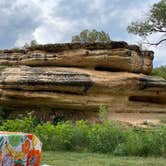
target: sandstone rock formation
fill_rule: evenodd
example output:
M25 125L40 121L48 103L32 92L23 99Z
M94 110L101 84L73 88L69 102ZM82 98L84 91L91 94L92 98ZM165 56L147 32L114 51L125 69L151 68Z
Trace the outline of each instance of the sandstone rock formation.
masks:
M0 51L0 65L25 65L34 67L45 66L73 67L108 70L113 71L123 71L148 74L152 71L153 51L141 51L138 46L133 46L128 44L124 42L112 42L110 43L101 43L85 44L73 43L65 44L45 45L41 45L30 48L26 50L8 50Z
M0 94L1 92L0 105L6 110L14 111L23 110L32 110L40 112L44 109L48 115L51 111L52 113L63 112L63 115L73 116L73 113L89 115L93 112L97 111L100 105L106 105L111 112L155 112L166 113L166 81L162 78L145 75L150 73L152 69L153 53L152 51L141 51L138 46L131 46L124 42L112 42L110 43L78 44L79 43L70 44L41 45L29 48L25 50L6 50L0 51L0 64L9 66L2 70L0 80Z

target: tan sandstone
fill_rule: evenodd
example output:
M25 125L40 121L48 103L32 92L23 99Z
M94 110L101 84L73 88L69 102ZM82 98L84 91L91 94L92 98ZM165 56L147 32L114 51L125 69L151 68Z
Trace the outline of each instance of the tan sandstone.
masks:
M84 68L97 69L115 71L125 71L129 72L149 74L151 71L153 66L152 62L153 62L153 51L141 51L138 46L131 46L124 42L113 42L109 43L97 43L87 44L71 43L65 44L45 45L41 45L24 50L5 50L0 52L0 65L25 65L34 67L45 66L73 67Z
M73 117L73 114L86 114L88 117L92 112L96 114L101 104L107 106L109 111L113 113L166 113L166 80L159 77L149 76L153 66L153 51L141 51L139 47L134 45L129 45L125 42L112 42L110 43L98 43L84 44L76 43L44 45L39 45L21 50L4 50L0 51L0 64L7 66L1 71L0 82L0 105L5 110L19 113L33 110L41 114L44 109L44 117L50 114L50 116L62 113L62 116Z

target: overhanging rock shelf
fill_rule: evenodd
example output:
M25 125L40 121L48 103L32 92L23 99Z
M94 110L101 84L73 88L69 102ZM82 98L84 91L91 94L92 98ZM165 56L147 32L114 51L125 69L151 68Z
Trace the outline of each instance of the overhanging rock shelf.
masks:
M4 50L0 51L0 65L6 66L1 72L0 82L1 94L0 103L3 109L13 112L32 110L37 112L40 114L43 110L49 115L53 114L55 116L59 114L67 118L71 117L75 114L87 117L93 112L97 111L101 104L106 105L110 111L117 112L166 112L166 82L163 78L151 76L148 76L152 69L153 57L153 51L141 51L139 47L135 45L129 45L125 42L111 42L109 43L100 43L84 44L74 43L43 45L39 45L23 50Z

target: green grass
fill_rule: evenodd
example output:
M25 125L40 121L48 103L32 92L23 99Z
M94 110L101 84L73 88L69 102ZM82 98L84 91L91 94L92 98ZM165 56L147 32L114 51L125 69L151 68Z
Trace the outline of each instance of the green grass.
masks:
M46 164L52 166L165 166L166 164L166 159L164 158L156 158L150 157L146 158L138 157L116 157L111 155L92 153L86 153L64 152L43 152L42 155L42 161L41 165L44 164Z

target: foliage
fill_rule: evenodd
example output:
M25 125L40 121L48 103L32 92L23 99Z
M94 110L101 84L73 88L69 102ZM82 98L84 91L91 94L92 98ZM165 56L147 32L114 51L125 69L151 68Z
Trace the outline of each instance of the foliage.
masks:
M85 150L87 146L88 148L88 135L89 127L87 123L88 122L86 122L82 120L80 121L76 121L74 127L75 128L73 136L71 140L72 149L78 151L82 150L84 148Z
M102 124L93 124L91 128L89 129L88 136L89 148L93 151L97 151L105 153L109 153L114 152L115 149L118 145L119 144L123 142L125 137L124 138L124 134L118 124L116 124L109 122L105 122L101 125Z
M35 118L34 118L31 116L27 117L25 117L25 118L21 120L19 119L12 120L8 120L4 121L2 125L0 127L0 131L9 131L13 132L17 131L26 132L33 132L33 130L35 126Z
M151 74L152 75L163 77L165 80L166 78L166 66L159 66L161 67L154 68Z
M99 118L101 122L102 120L102 122L106 120L107 118L108 112L108 108L104 105L100 105L99 110Z
M87 132L88 128L87 124L83 121L77 121L75 124L75 125L70 122L66 122L60 123L56 125L53 125L49 123L43 124L41 125L40 123L35 129L35 134L39 136L44 144L44 149L49 150L68 150L77 149L77 151L80 147L85 146L85 145L87 141L86 136L87 138ZM49 141L49 145L48 143Z
M78 121L74 123L68 121L59 123L56 125L49 123L42 123L36 124L35 119L31 117L27 117L22 120L8 120L4 122L0 127L0 131L12 131L31 132L37 135L41 140L43 144L43 150L56 151L56 150L79 151L99 152L104 153L110 153L116 155L124 156L128 155L141 156L166 156L166 125L156 127L149 129L143 129L130 127L117 122L111 121L104 121L101 123L88 124L87 122L83 121Z
M27 47L32 47L38 45L38 42L35 40L33 40L29 43L25 43L23 47L25 49L29 48Z
M165 34L166 36L166 0L160 0L159 2L154 4L150 10L149 13L144 20L140 21L136 21L131 23L132 24L128 26L128 32L131 33L141 36L146 37L152 34L156 33L160 33L164 38L161 38L161 36L159 41L155 43L151 43L151 44L158 45L165 41L166 41Z
M44 146L43 147L44 151L45 149L47 150L51 150L53 151L57 149L57 146L59 142L58 141L60 140L57 140L57 136L55 134L55 126L49 123L45 124L40 124L35 127L35 133L41 140Z
M82 33L81 31L79 35L76 35L72 37L72 43L77 43L75 42L83 43L90 42L88 43L101 42L109 42L111 41L108 33L107 33L103 31L98 31L94 29L91 31L87 29L85 30L82 31Z

